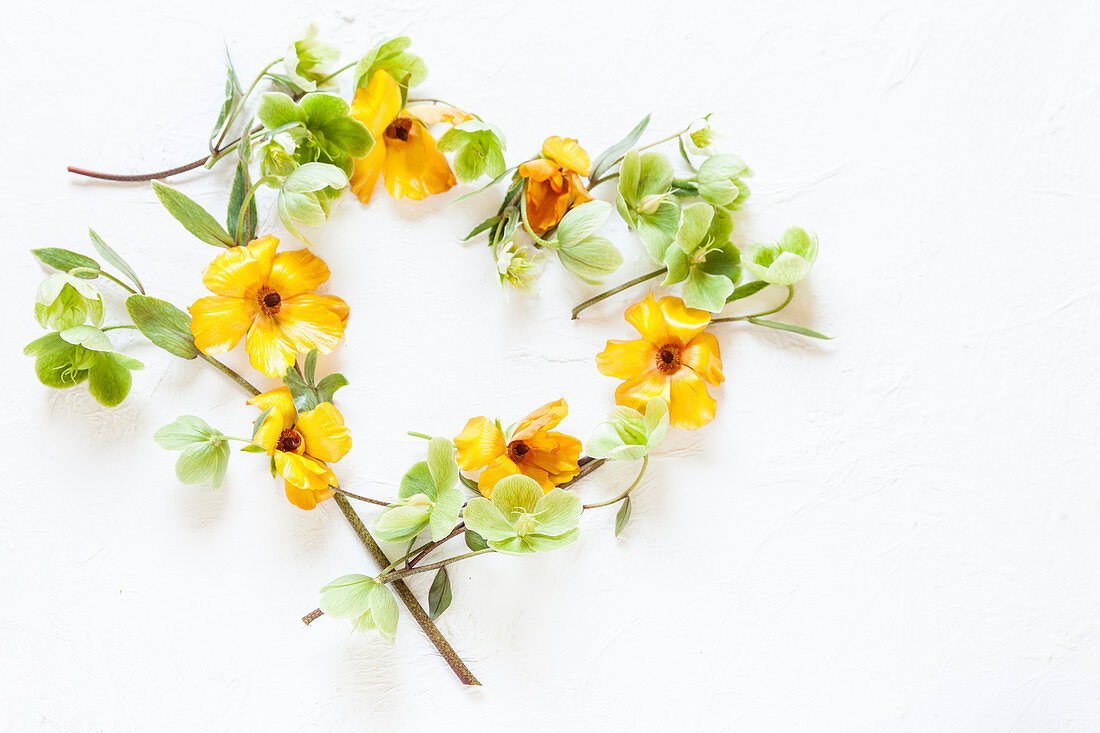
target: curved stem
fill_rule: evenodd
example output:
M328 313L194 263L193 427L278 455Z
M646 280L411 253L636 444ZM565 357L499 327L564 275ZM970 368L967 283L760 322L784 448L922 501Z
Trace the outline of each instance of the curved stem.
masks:
M597 469L605 463L607 459L595 459L586 456L578 462L580 467L578 475L569 481L558 485L558 488L567 488L578 482Z
M283 58L279 58L268 64L256 77L248 89L235 106L232 113L224 124L220 135L217 141L211 148L211 154L217 152L233 124L236 120L248 99L270 68L283 60Z
M104 332L117 329L130 329L137 330L136 326L129 324L121 324L119 325L108 326L101 329Z
M308 626L315 620L325 613L319 608L318 608L306 615L302 619L303 623Z
M221 371L232 379L253 396L260 394L260 390L253 385L238 373L223 363L209 356L199 350L197 356Z
M347 70L357 66L358 61L352 62L329 74L317 82L318 87L331 79Z
M648 455L643 458L643 464L635 480L627 489L617 496L607 501L583 505L582 509L584 510L606 506L614 504L626 498L640 483L646 471L648 464L649 457Z
M667 268L663 267L662 268L629 281L613 288L589 299L576 306L572 311L572 320L576 320L582 311L595 304L624 290L659 276L667 272Z
M477 685L481 684L457 654L430 618L406 584L399 578L393 578L392 588L439 652L463 684L468 685ZM385 567L389 561L346 498L338 494L334 499L357 536L379 567ZM310 613L303 621L314 615Z
M675 139L687 132L691 128L689 126L676 133L639 147L635 150L644 150ZM615 174L607 175L601 178L592 179L590 176L588 188L590 190L598 184L610 179L618 176L620 174L616 173ZM625 157L625 153L612 162L608 168L609 169L622 162Z
M328 487L338 494L345 496L349 498L385 507L389 506L389 502L384 501L352 493L335 486L330 486Z
M417 554L406 564L410 567L414 566L429 553L451 539L465 532L465 526L464 522L459 522L451 533L437 541L430 542L422 546L411 551L409 555Z
M246 216L249 213L250 203L254 197L256 192L261 185L273 181L275 177L269 176L264 176L250 186L242 202L235 231L234 241L241 244L241 236Z
M178 167L152 173L140 174L116 174L93 171L72 166L67 167L68 172L79 175L103 180L121 182L142 182L166 178L198 168L213 160L217 160L229 152L235 149L240 142L240 137L223 149L217 150L212 154ZM250 131L248 135L252 136L263 130L261 126Z
M738 321L761 317L775 313L783 309L793 300L794 290L794 286L787 286L788 290L788 294L785 300L778 306L774 308L760 312L741 316L734 316L712 319L711 324Z
M402 570L395 570L379 577L378 582L383 583L398 582L405 577L438 569L462 560L489 553L496 552L491 548L485 548L480 550L474 551L449 558L423 566L406 568Z
M99 274L113 281L132 294L137 294L139 292L118 278L105 271L101 270L100 269Z

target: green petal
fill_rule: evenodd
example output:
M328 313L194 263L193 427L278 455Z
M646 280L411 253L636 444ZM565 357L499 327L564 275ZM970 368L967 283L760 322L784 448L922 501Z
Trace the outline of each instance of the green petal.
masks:
M465 523L471 530L487 540L499 541L517 536L514 527L496 505L483 497L475 497L468 502L463 513ZM494 497L497 492L494 488Z
M462 508L464 497L463 491L456 487L452 487L441 492L437 500L431 510L429 522L432 540L439 541L449 534L457 525L459 514Z
M418 494L422 494L434 501L438 493L427 462L421 461L412 466L402 479L400 483L398 496L404 500Z
M543 495L543 491L538 482L524 475L516 474L501 479L493 488L492 503L511 524L514 520L518 510L527 513L533 513L535 505ZM487 539L491 539L488 535L475 528L477 532Z
M326 614L338 618L354 618L362 615L370 609L371 589L378 584L371 578L365 575L353 574L343 576L333 581L321 589L320 609Z
M559 536L530 535L525 538L527 543L533 551L540 552L550 551L562 548L575 542L579 537L579 529L574 528L570 531Z
M707 234L714 217L714 209L707 203L695 203L683 208L679 228L675 239L676 243L684 252L689 254L695 250Z
M177 417L173 422L158 429L153 436L155 442L161 447L168 450L183 450L193 443L204 442L223 435L199 417L187 415Z
M454 486L458 480L459 469L455 457L455 448L448 438L436 437L430 440L427 452L427 466L436 491L428 495L434 498L437 494Z
M536 503L534 512L537 518L538 524L537 535L560 535L576 528L582 511L582 502L576 494L556 487L539 499Z
M704 309L713 312L720 312L725 306L727 297L731 294L735 287L734 283L727 277L719 275L712 275L694 267L683 287L684 303L690 307Z

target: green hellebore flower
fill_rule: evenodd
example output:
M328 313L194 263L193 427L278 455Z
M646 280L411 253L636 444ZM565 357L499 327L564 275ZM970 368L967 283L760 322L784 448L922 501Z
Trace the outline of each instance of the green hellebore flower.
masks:
M103 303L100 294L92 284L64 273L54 273L44 280L36 292L35 316L42 327L59 331L81 325L90 320L97 327L103 322Z
M513 240L509 239L497 244L494 249L498 274L502 285L510 285L522 291L531 291L537 279L538 269L531 257L529 251L519 246Z
M283 66L286 73L286 77L299 92L311 92L323 88L328 89L337 87L335 81L325 79L329 76L331 67L341 54L337 46L317 40L317 25L311 23L307 28L302 38L292 43L284 56Z
M257 109L257 117L268 131L280 129L292 139L294 148L292 153L287 153L300 165L315 162L335 165L348 175L352 173L353 161L366 155L375 143L370 132L361 122L350 116L350 108L347 102L337 96L318 92L306 94L299 102L283 92L268 92L263 95ZM269 155L278 155L265 149L265 164ZM264 175L274 174L265 167Z
M809 272L818 252L818 238L798 227L790 227L776 243L754 245L747 250L744 260L745 267L760 280L768 283L790 287L805 278Z
M409 38L404 36L391 39L370 50L359 62L354 71L354 88L365 87L377 70L384 70L398 83L407 88L412 88L422 83L427 77L427 66L420 57L407 51L412 42Z
M505 139L503 133L495 126L477 119L471 119L454 126L443 134L437 142L438 149L445 152L454 152L454 170L458 179L464 182L472 181L483 175L495 178L501 175L506 168L503 152L505 148Z
M384 541L406 542L416 537L424 528L429 527L433 541L439 541L455 528L463 502L463 493L457 486L460 471L454 456L455 448L449 439L438 437L429 440L427 460L416 463L403 477L399 489L399 501L390 504L376 519L371 532Z
M185 484L192 485L210 482L213 488L219 488L226 472L230 456L230 446L224 434L213 428L202 419L194 416L184 415L154 432L154 441L164 449L182 451L175 468L178 479Z
M687 153L700 156L711 156L710 146L714 143L715 135L709 123L709 114L692 122L687 131L681 138Z
M585 447L586 454L594 458L604 458L610 460L633 461L643 458L659 445L666 435L669 424L668 404L660 397L654 397L647 402L644 414L628 407L618 406L612 410L608 420L598 426Z
M377 629L387 640L392 641L396 632L399 613L397 603L388 589L384 585L365 575L357 574L349 574L336 579L321 589L320 609L334 618L351 619L355 630Z
M491 500L479 497L469 500L464 513L466 526L486 540L489 547L500 552L515 554L526 554L557 549L573 543L580 536L578 527L582 504L577 495L557 487L545 495L538 482L521 474L504 477L494 486Z
M95 399L105 406L114 406L122 402L130 390L132 382L130 371L143 368L141 362L113 350L105 334L94 326L80 325L58 332L50 333L28 344L24 350L24 354L36 357L35 370L40 381L46 386L57 389L66 389L88 380L89 391Z
M684 208L679 229L673 246L668 247L664 260L668 271L663 284L683 283L683 299L687 306L717 312L721 311L741 275L740 252L729 240L733 227L730 215L725 211L700 202Z
M673 167L667 157L659 153L640 154L637 150L630 150L621 163L616 204L621 217L625 220L630 228L636 230L647 251L655 261L661 262L668 247L675 237L681 214L678 200L670 193L673 176Z
M751 176L752 172L740 157L730 154L721 154L710 157L700 165L697 178L700 197L710 204L732 210L738 210L750 195L750 189L743 179Z

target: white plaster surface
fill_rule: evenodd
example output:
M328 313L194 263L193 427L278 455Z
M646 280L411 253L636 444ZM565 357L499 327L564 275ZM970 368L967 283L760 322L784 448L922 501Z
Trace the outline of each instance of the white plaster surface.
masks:
M1100 199L1100 9L1094 2L843 2L389 3L13 2L4 12L1 229L6 422L0 508L0 729L69 731L246 730L620 730L1094 731L1100 723L1100 553L1097 216ZM453 569L455 601L439 624L486 686L462 690L407 615L393 647L328 619L301 625L328 579L373 568L333 504L305 513L287 502L261 459L237 454L221 491L181 486L150 433L179 414L198 414L229 433L246 433L255 412L223 376L124 334L115 342L147 364L124 406L103 410L82 389L57 394L38 385L20 347L40 334L30 304L42 271L25 250L49 245L85 249L90 225L137 266L151 292L184 305L203 294L199 274L216 251L188 237L143 185L107 186L68 177L65 164L139 172L196 158L221 100L223 38L248 78L312 19L353 57L385 36L408 33L432 70L422 93L458 102L503 127L515 162L553 134L574 135L595 154L652 110L655 137L711 111L724 149L741 154L758 173L739 242L770 238L796 223L820 233L821 258L784 317L837 336L827 345L738 325L720 330L726 376L716 421L698 433L675 433L656 457L623 537L612 538L613 511L586 517L578 544L547 556L479 558ZM585 438L611 404L615 381L597 374L593 359L606 339L633 336L620 313L643 289L608 302L570 323L569 306L597 291L548 266L540 298L507 297L497 286L485 248L456 241L494 206L490 196L448 208L465 187L423 203L345 200L316 248L335 271L329 288L353 306L345 346L320 364L351 378L340 399L356 445L339 470L348 489L386 496L424 447L405 430L455 434L470 415L515 417L560 396L572 407L564 428ZM187 194L220 211L232 174L228 166L173 181ZM608 229L627 257L622 279L647 271L640 246L616 218ZM608 497L631 479L633 466L601 471L582 489L585 497ZM260 203L275 232L271 198Z

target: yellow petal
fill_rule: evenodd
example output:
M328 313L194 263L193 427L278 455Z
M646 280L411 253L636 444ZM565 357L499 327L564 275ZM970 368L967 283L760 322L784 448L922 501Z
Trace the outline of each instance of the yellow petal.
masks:
M549 450L536 449L529 452L524 458L524 465L529 463L546 472L550 481L554 484L565 483L578 475L579 471L578 461L582 448L581 442L574 437L560 433L552 432L545 435L554 442L554 447Z
M348 304L340 298L335 296L318 296L319 301L337 315L342 324L346 325L350 311Z
M203 285L217 295L250 299L254 298L258 290L266 283L271 270L278 239L272 236L265 236L243 246L229 248L215 259L206 269L203 275Z
M576 140L557 136L553 136L546 139L543 146L543 155L579 174L588 176L591 164L589 157L585 150L579 146Z
M326 462L337 462L350 450L352 443L349 431L345 426L341 413L330 402L324 402L314 409L301 415L298 419L295 427L302 434L305 444L305 453Z
M280 378L294 361L298 352L290 341L284 335L278 324L270 316L262 315L257 318L249 332L246 341L246 350L250 358L250 362L255 369L272 378Z
M705 310L687 307L682 299L672 296L662 297L658 304L661 311L667 332L682 345L686 345L703 331L710 322L711 314Z
M277 471L284 479L298 487L317 492L326 491L330 485L337 486L335 475L329 468L319 461L308 456L281 451L277 451L274 457Z
M258 429L253 442L265 448L269 455L273 454L277 443L283 431L288 428L293 426L297 417L290 390L284 386L255 396L248 400L247 404L255 406L262 412L271 409L272 411Z
M422 201L426 196L450 190L457 182L446 158L437 148L434 140L422 124L414 121L409 128L407 140L402 140L383 135L387 151L382 166L386 187L392 197L397 198L405 197Z
M306 510L311 510L315 508L317 504L330 498L335 495L335 491L331 489L319 492L317 492L295 486L288 481L284 481L284 486L287 498L291 503L300 508Z
M560 167L545 158L540 158L522 163L518 169L518 174L522 177L529 178L533 181L543 182L560 173Z
M540 432L550 429L558 425L563 418L568 414L568 407L564 398L545 404L529 414L516 426L512 436L513 440L523 440L533 436Z
M500 480L508 476L521 473L520 469L505 456L500 456L489 465L480 475L478 481L478 491L487 498L491 498L493 489Z
M601 374L622 379L628 379L653 368L655 363L657 347L645 339L632 340L634 341L609 340L604 351L597 355L597 367Z
M280 252L273 258L273 264L267 284L285 300L304 293L312 292L329 278L330 271L323 261L306 249Z
M655 369L638 375L624 382L617 388L615 393L616 403L643 412L649 399L660 396L668 401L669 379Z
M707 392L705 383L700 376L690 369L682 369L671 378L668 401L670 424L674 427L686 430L696 429L708 423L714 418L717 403Z
M195 338L195 345L206 354L217 354L225 352L233 348L247 332L257 314L253 301L240 298L219 296L208 296L198 300L188 309L191 316L191 331Z
M481 468L505 453L506 448L501 431L487 417L476 417L469 420L460 434L453 439L457 450L457 462L463 470L473 471Z
M527 198L526 211L528 223L536 233L541 234L556 226L568 211L571 198L563 179L559 177L541 181L532 178L527 185Z
M465 111L449 105L425 103L405 107L405 113L418 119L425 124L429 125L444 122L453 125L472 119L472 115Z
M374 144L366 156L355 161L350 182L351 189L363 203L369 202L386 157L386 148L383 138L384 132L401 110L401 94L399 85L387 72L380 70L374 73L366 87L361 87L356 91L350 115L366 126L374 138Z
M701 333L689 342L688 346L681 352L681 363L691 368L705 380L710 383L716 385L724 381L719 345L717 340L711 333Z
M315 348L322 353L329 353L339 342L344 332L344 323L339 314L333 311L328 300L320 296L309 294L303 294L282 301L278 312L272 317L278 328L297 352L304 354Z

